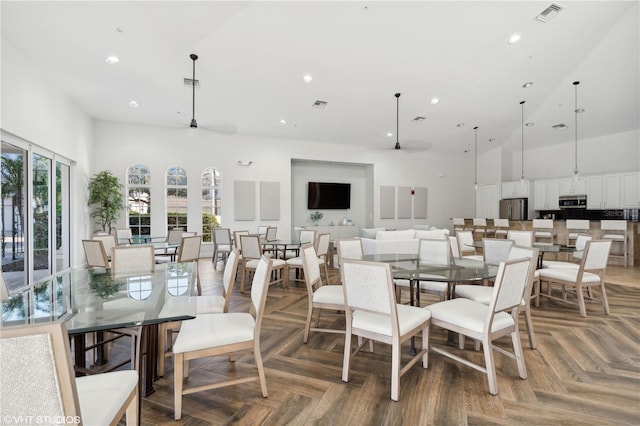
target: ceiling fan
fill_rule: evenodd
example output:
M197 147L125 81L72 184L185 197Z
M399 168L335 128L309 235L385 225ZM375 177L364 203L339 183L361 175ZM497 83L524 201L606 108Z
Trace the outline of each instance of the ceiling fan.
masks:
M395 93L394 95L396 99L396 141L394 146L394 150L399 150L416 152L425 151L431 147L431 143L427 142L416 141L412 141L408 146L401 146L399 139L399 99L402 93Z
M195 71L196 62L199 56L193 53L189 55L189 56L192 61L192 77L191 81L192 89L192 118L190 122L190 128L198 128L198 124L195 115L195 87L200 83L196 80ZM201 129L209 130L215 132L225 134L234 134L238 131L236 127L233 123L226 121L219 121L214 123L213 123L206 127L201 127ZM189 80L185 78L185 83Z

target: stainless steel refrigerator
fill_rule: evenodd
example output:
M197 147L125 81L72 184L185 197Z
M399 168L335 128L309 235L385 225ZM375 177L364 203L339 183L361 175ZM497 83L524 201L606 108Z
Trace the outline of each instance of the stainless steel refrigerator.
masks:
M518 220L528 220L528 198L516 198L514 199L504 199L500 200L499 205L499 216L501 219Z

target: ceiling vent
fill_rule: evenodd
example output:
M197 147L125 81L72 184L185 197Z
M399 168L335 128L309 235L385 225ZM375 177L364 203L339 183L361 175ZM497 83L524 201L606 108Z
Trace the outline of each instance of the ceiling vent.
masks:
M562 123L558 124L556 124L552 126L553 129L558 130L563 130L568 128L568 126L566 124Z
M537 16L536 15L536 19L540 21L545 23L548 22L556 16L563 8L560 6L556 4L552 4L548 7Z
M312 107L314 108L323 109L327 106L327 102L325 101L317 100L313 103Z
M195 85L197 88L199 85L199 80L195 79L196 80L189 78L184 78L184 85L186 86L190 86ZM193 83L194 82L196 83Z

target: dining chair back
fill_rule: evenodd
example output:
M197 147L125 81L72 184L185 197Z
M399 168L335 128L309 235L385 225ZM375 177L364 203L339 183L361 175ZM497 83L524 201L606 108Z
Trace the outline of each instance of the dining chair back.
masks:
M88 268L108 268L109 266L107 255L104 249L104 246L101 240L95 240L82 240L83 248Z
M501 239L483 238L483 254L485 263L497 265L502 262L508 259L511 249L513 245L513 241L506 239Z
M0 269L0 301L3 301L9 298L9 292L8 288L4 279L4 274Z
M214 252L212 258L214 265L214 269L217 269L217 265L221 257L226 264L226 260L231 250L231 234L229 228L213 228L213 236Z
M300 243L303 244L308 243L315 244L316 232L315 230L310 230L304 229L300 231Z
M513 241L515 245L527 247L533 247L533 231L508 230L506 239Z
M180 245L178 251L177 262L197 262L200 256L200 253L202 241L202 236L194 235L196 236L188 236L182 237Z
M325 276L325 281L329 284L328 267L328 263L329 261L328 256L331 234L329 233L325 233L323 234L319 234L316 239L316 246L315 248L319 263L323 267Z
M474 255L476 254L476 250L474 244L474 240L472 231L465 230L461 230L456 232L456 236L458 241L458 248L461 256Z
M419 262L424 264L435 265L450 265L451 254L450 243L448 239L440 240L442 239L421 239L419 242Z
M257 232L260 237L266 237L268 226L262 225L260 226L258 226L258 230Z
M448 238L450 243L451 253L452 257L456 258L460 258L460 251L458 245L457 237L453 236L449 236Z
M415 306L396 304L394 285L390 263L370 262L344 259L341 266L341 276L344 287L344 298L346 318L346 328L342 380L348 383L351 358L357 354L365 344L365 340L378 341L392 346L391 399L398 402L400 391L400 379L417 361L422 361L422 365L426 370L428 363L430 313L425 309ZM412 337L422 333L422 346L404 367L401 367L401 345ZM363 342L351 353L352 335L358 336L358 340ZM369 349L373 352L373 343Z
M567 246L575 246L578 236L583 235L591 235L590 228L590 221L583 219L566 219L567 239Z
M259 236L253 235L241 235L240 237L242 249L242 260L243 264L241 282L241 287L240 291L244 293L244 288L247 272L254 271L263 255L262 246ZM280 259L273 259L271 263L271 269L281 275L278 279L277 277L270 281L269 285L281 282L284 288L286 288L288 284L288 270L287 261Z
M127 228L123 229L115 229L115 235L117 242L118 245L128 244L132 244L133 243L132 238L132 233L131 229Z
M180 244L184 233L185 233L184 229L180 228L175 228L168 231L166 242L171 245L176 245Z
M268 241L273 241L277 239L277 227L267 227L265 234L265 240Z
M97 425L118 424L121 417L125 414L127 425L138 425L138 373L133 369L76 378L73 368L68 334L64 323L58 322L15 327L4 327L0 339L0 370L3 419L68 419L62 423L75 423L89 425Z
M234 241L234 246L240 251L241 255L243 255L244 256L241 237L250 235L249 231L242 230L244 231L234 231L233 234L234 238L233 243Z
M343 239L337 241L338 256L339 264L341 264L341 260L346 259L359 260L363 260L363 250L362 243L360 239Z
M107 254L107 258L111 260L111 249L117 245L115 236L113 235L96 235L92 237L92 240L97 240L102 241L105 253Z
M153 271L155 267L155 262L154 247L151 245L136 245L132 246L119 246L112 248L111 263L112 275L141 274L148 273Z

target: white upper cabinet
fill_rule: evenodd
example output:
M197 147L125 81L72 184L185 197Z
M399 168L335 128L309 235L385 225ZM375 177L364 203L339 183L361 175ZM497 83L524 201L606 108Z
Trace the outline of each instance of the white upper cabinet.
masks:
M621 205L622 208L636 208L640 207L640 172L633 172L631 173L625 173L621 174L620 179L621 189L620 187Z
M523 181L511 181L502 183L502 191L501 198L525 198L529 197L529 180Z
M555 210L559 209L559 180L554 179L550 180L538 180L534 181L534 189L533 194L534 206L534 210Z
M613 209L621 207L621 174L613 174L615 175L591 176L587 177L587 209Z
M579 195L586 194L586 179L580 177L576 180L577 179L573 178L567 178L559 179L559 196L568 195Z

